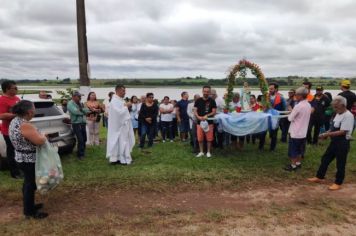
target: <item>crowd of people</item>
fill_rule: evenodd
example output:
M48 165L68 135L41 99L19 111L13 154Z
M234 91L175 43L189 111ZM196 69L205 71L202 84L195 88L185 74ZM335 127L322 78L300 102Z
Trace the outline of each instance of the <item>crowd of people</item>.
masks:
M209 86L203 86L202 95L195 94L193 100L189 102L189 94L183 90L180 101L172 100L167 95L160 101L154 98L154 93L148 93L140 97L134 96L125 99L126 88L121 85L116 87L116 92L110 92L103 106L96 102L95 93L89 94L87 101L82 110L82 117L88 116L88 114L104 112L104 125L109 128L108 133L116 131L110 128L110 122L111 100L116 96L120 101L120 107L127 111L131 124L133 135L121 137L121 140L126 140L136 136L139 148L144 150L147 138L147 148L153 147L154 141L169 142L174 142L178 136L181 142L186 142L190 137L190 142L197 157L212 157L212 148L222 148L232 145L239 149L243 149L244 143L252 141L253 145L259 139L258 150L264 150L267 133L269 133L270 141L269 151L275 151L278 141L278 130L281 130L280 142L288 143L288 155L291 161L284 169L288 171L295 171L301 168L301 163L305 156L306 144L317 145L319 140L329 136L335 128L335 119L339 119L338 107L345 104L345 113L343 122L348 125L342 126L344 133L338 132L348 144L354 127L354 121L356 113L356 96L350 89L351 84L349 80L343 80L340 87L342 92L333 99L330 93L324 91L323 86L317 86L313 95L311 82L304 82L300 88L289 90L287 99L281 94L277 83L269 83L269 90L270 107L284 114L290 113L288 117L284 116L279 120L279 127L262 132L238 137L225 132L213 118L217 114L231 111L242 112L250 111L259 112L264 112L266 108L262 101L262 94L257 97L252 94L246 82L240 93L234 93L232 100L226 107L225 100L226 94L219 96L216 91ZM121 145L121 150L114 155L108 152L107 155L111 164L132 164L130 152L133 146L131 142L128 148ZM89 118L88 125L89 134L93 136L91 144L97 144L95 137L98 133ZM327 161L332 160L330 150L322 158L322 165L324 169ZM114 146L121 142L108 143L107 149L114 150ZM344 157L337 157L342 152L335 152L338 163L346 158L344 153ZM338 164L338 172L343 173L345 168L343 164ZM340 179L334 183L340 187L342 182ZM75 117L74 113L69 108L70 117ZM121 109L114 120L120 119ZM80 94L74 94L73 99L80 98ZM317 176L323 178L322 170ZM122 127L116 127L117 131L122 129ZM80 153L77 157L82 158Z
M163 143L180 141L185 142L189 141L197 158L205 156L209 159L213 155L213 148L222 148L232 145L239 149L243 149L245 141L254 143L259 140L258 149L263 151L267 134L269 132L270 140L269 150L273 152L277 148L279 128L281 132L281 142L288 142L288 156L291 162L284 169L288 171L295 171L301 168L305 156L306 144L317 145L320 139L331 138L330 143L321 159L321 164L315 176L307 181L318 183L323 182L329 164L336 158L337 170L335 182L329 189L334 190L340 189L345 176L345 167L352 137L352 133L355 128L356 106L356 95L350 90L351 84L349 80L343 80L340 87L342 92L333 98L330 93L324 91L323 86L317 86L313 95L311 82L305 82L298 88L289 90L287 99L280 93L278 83L269 83L269 107L263 102L262 95L256 96L252 94L246 82L240 93L234 93L232 100L227 106L225 99L226 94L219 96L216 90L207 85L202 88L202 95L194 94L193 99L189 101L190 95L183 91L179 101L173 100L167 95L160 101L150 92L140 97L134 96L126 99L126 89L124 85L117 85L114 92L110 92L103 103L99 102L94 91L89 93L85 102L82 102L82 94L77 91L73 92L71 100L61 99L62 110L69 114L73 131L77 139L77 156L80 161L84 158L87 142L91 145L100 145L99 133L100 121L107 129L107 151L106 156L112 165L120 164L127 165L132 163L131 153L136 141L140 149L151 148L157 140ZM24 178L23 194L24 198L24 213L27 217L38 218L43 218L48 215L39 211L42 206L34 203L35 178L34 165L36 160L35 147L42 144L46 141L46 136L39 133L33 125L29 122L34 114L34 105L29 101L17 98L17 84L13 81L6 81L1 84L3 93L0 99L0 108L1 132L6 142L7 154L11 177L16 178ZM276 129L269 129L260 133L254 133L243 136L234 136L225 131L214 118L218 113L238 112L264 112L270 107L288 116L282 116ZM51 99L40 92L39 97L43 99Z

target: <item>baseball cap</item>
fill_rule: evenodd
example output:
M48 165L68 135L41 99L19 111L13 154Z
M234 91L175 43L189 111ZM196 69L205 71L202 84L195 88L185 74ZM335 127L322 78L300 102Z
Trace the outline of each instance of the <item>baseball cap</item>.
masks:
M323 91L323 89L324 91L323 86L318 86L317 85L316 90L320 90Z
M73 91L72 96L77 96L81 97L83 95L78 91Z
M290 89L288 93L295 93L296 92L295 89Z
M341 86L343 86L347 87L351 86L351 84L350 80L346 79L345 79L341 81Z

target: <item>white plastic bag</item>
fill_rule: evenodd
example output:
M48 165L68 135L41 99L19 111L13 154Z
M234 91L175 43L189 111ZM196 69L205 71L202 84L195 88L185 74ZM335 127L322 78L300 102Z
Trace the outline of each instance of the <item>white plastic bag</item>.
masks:
M205 120L203 121L201 121L200 124L201 127L205 133L209 132L209 125L207 121Z
M62 181L64 176L60 158L58 154L57 148L53 147L48 141L41 146L37 147L36 152L36 162L35 166L37 190L42 194L44 194L58 186L58 184Z

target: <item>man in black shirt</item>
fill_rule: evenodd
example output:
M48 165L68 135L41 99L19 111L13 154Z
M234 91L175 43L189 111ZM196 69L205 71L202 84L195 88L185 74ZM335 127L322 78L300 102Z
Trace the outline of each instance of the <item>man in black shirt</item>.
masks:
M323 88L322 86L318 86L317 88L316 86L316 93L311 103L312 105L312 112L309 124L307 135L307 140L309 144L316 144L318 143L319 135L321 127L325 122L325 114L326 108L330 105L331 101L330 100L327 96L323 94ZM314 131L312 136L312 131L314 127Z
M214 127L213 120L206 120L209 118L213 118L216 113L216 107L217 109L216 102L210 96L211 90L211 86L203 86L203 97L199 98L194 104L195 110L195 115L197 119L197 140L198 138L200 153L196 156L201 158L204 154L204 147L203 143L205 137L207 142L207 151L206 155L208 158L211 157L211 145L214 138ZM205 124L208 123L208 126Z
M345 79L345 80L342 81L340 85L341 85L340 89L341 87L342 92L337 95L339 95L345 97L347 101L347 108L350 112L351 110L353 105L356 101L356 94L351 91L350 90L351 84L350 80Z

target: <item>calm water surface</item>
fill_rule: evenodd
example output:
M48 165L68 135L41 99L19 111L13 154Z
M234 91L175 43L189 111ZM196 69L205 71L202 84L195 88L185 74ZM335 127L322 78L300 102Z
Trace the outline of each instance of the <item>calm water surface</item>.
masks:
M154 93L155 98L159 99L163 99L164 96L168 96L172 99L176 99L176 100L180 99L181 92L185 91L189 92L190 98L193 98L194 94L202 94L202 89L198 87L187 88L161 87L154 88L152 87L147 88L126 88L126 96L130 97L134 95L139 96L144 95L148 92ZM35 90L41 89L45 90L52 91L52 98L59 98L61 97L55 92L59 90L65 90L62 88L47 87L25 86L19 86L19 89L37 89ZM114 91L114 88L93 88L90 90L94 91L99 99L103 99L107 97L107 96L110 91ZM223 96L227 88L216 88L218 96ZM324 90L330 93L334 96L341 92L340 90ZM28 95L24 95L24 98L31 99L39 97L35 94L30 94ZM258 95L262 93L258 90L252 90L252 94ZM281 90L280 93L287 97L288 90ZM234 92L240 92L242 88L235 88Z

